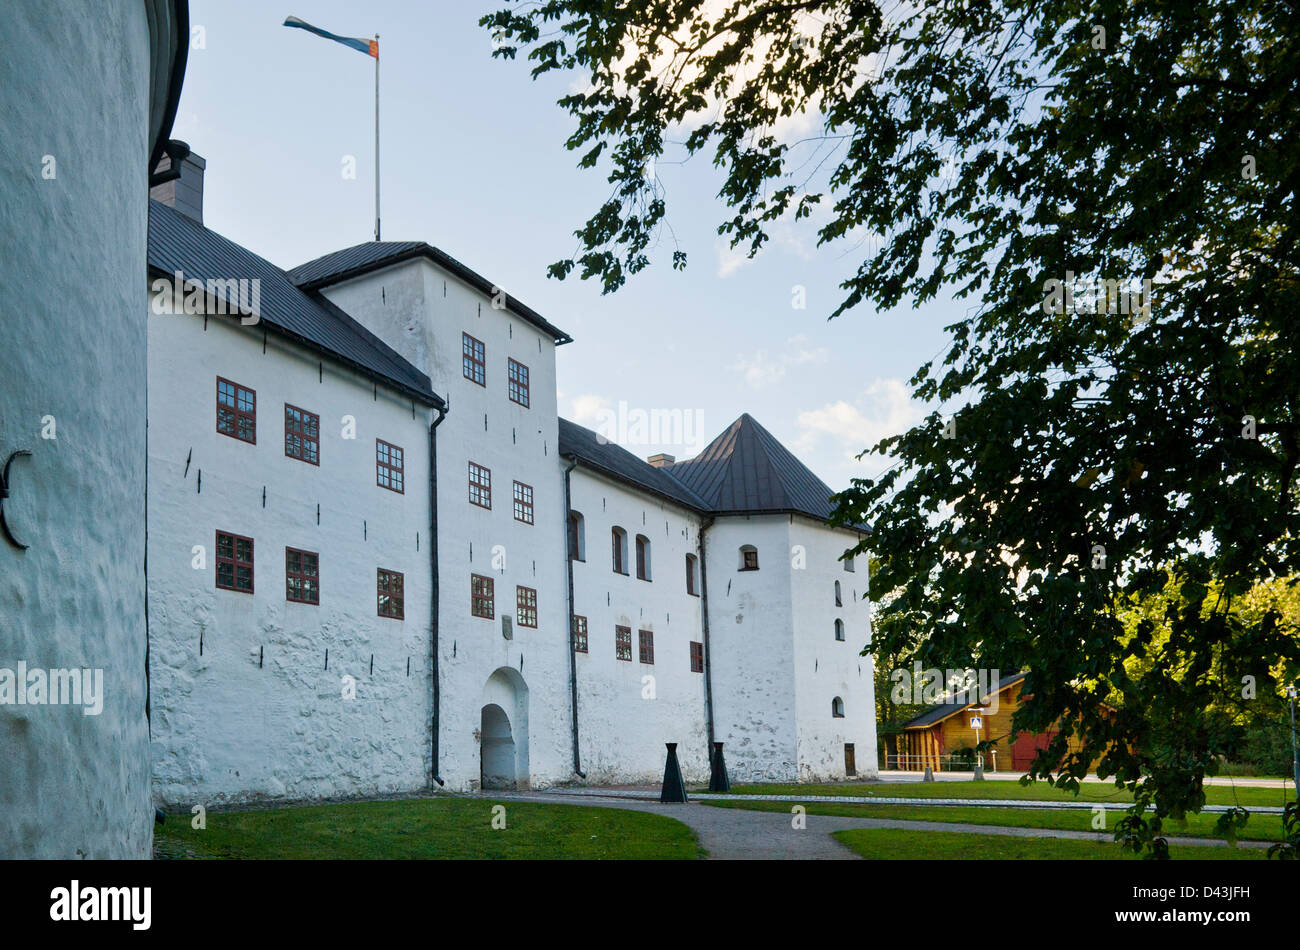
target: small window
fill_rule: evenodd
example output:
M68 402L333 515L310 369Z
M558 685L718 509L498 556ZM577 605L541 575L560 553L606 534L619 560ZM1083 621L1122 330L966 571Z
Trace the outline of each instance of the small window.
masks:
M579 561L585 561L585 524L583 516L579 512L571 511L568 518L568 552L571 559Z
M490 619L494 619L494 578L475 574L471 574L471 610L472 616Z
M839 697L835 697L832 702L832 714L833 718L844 718L845 714L843 700Z
M704 657L703 642L693 641L690 644L690 667L692 672L702 673L704 670Z
M482 386L486 386L485 367L485 346L483 342L471 336L467 333L463 333L463 373L464 377Z
M319 576L318 553L310 552L286 547L286 601L315 605L319 605Z
M842 606L841 584L837 579L834 583L834 600L835 606L840 607Z
M588 653L588 637L587 618L580 616L574 616L572 630L573 646L574 652Z
M398 493L404 493L404 454L402 448L377 439L376 444L376 459L377 485Z
M622 661L626 661L630 662L632 658L632 651L631 628L624 626L616 626L616 659Z
M759 570L758 555L756 548L751 545L745 545L740 548L740 570L745 571Z
M838 641L845 641L845 629L843 621L840 619L836 619L834 625L835 639Z
M298 459L319 466L319 415L285 404L285 456Z
M526 408L530 406L529 379L529 370L527 366L512 359L508 359L508 383L509 399Z
M844 750L845 766L846 776L856 776L855 747L854 743L844 743Z
M644 535L637 535L635 541L636 564L637 578L644 580L651 581L650 568L650 554L651 542Z
M382 569L377 569L377 594L378 616L401 620L404 619L404 612L403 573Z
M491 509L491 479L490 470L471 461L468 465L469 477L469 502L483 508Z
M613 527L611 533L613 572L621 574L627 574L627 534L621 527Z
M517 586L517 624L522 627L536 628L538 624L537 603L537 593L535 589Z
M654 649L653 632L646 630L639 630L639 657L641 664L654 665Z
M254 589L253 539L218 531L216 535L216 588L252 594Z
M697 575L697 559L695 555L688 554L685 556L686 576L686 590L689 595L698 596L696 579Z
M847 572L855 572L855 564L853 556L848 556L843 559L844 570Z
M216 426L217 432L256 445L256 392L218 376L217 381L216 412Z
M514 516L515 520L531 525L534 524L534 492L532 487L514 480L513 487Z

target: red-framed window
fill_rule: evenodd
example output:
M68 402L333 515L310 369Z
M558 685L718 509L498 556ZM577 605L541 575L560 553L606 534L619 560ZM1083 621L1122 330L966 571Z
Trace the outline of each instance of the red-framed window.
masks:
M254 593L254 566L253 539L217 530L215 566L216 576L215 587L250 594Z
M222 377L216 377L216 428L219 433L256 445L256 394L254 390L249 389Z
M377 485L398 493L404 493L404 450L400 447L376 438L376 473Z
M491 476L490 469L470 461L468 465L468 495L470 503L484 508L491 509Z
M377 572L377 600L378 616L401 620L404 619L404 577L402 573L379 568Z
M319 553L285 547L286 601L315 605L319 605Z
M537 590L517 585L517 625L521 627L537 628L538 624L537 601Z
M483 342L473 337L467 333L463 333L463 373L464 377L482 386L486 386L485 367L485 346Z
M615 642L617 660L626 661L630 662L632 658L632 649L631 628L624 626L616 626L615 631L616 635Z
M285 455L289 457L299 459L314 465L319 465L320 435L319 415L285 403Z
M471 616L494 620L495 615L494 604L494 579L483 575L471 574Z
M702 673L704 670L704 658L703 643L698 641L692 641L690 644L690 668L692 672Z
M514 516L515 520L528 524L534 524L534 492L533 487L515 480L513 486L513 494Z
M646 630L638 630L639 642L639 659L642 664L654 665L654 647L653 632Z
M588 633L587 618L582 616L573 616L572 636L573 642L573 648L575 652L588 653Z
M751 546L746 546L741 549L742 559L741 571L759 570L758 555L757 550Z
M530 407L529 370L527 366L512 359L508 359L508 390L510 400L526 408Z

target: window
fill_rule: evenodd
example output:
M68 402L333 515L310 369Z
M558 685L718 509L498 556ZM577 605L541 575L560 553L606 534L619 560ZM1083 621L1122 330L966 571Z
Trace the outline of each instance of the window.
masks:
M218 432L253 444L256 444L256 392L218 376L217 381L216 426Z
M485 375L485 347L483 342L471 336L467 333L463 333L463 373L464 377L482 386L486 386Z
M702 642L692 641L690 644L690 667L692 672L702 673L704 669L704 654Z
M631 637L631 628L624 626L616 626L616 659L630 662L632 658Z
M845 641L845 628L842 619L836 619L834 625L835 639L838 641Z
M302 409L285 404L285 456L296 458L315 465L319 465L319 416Z
M538 624L537 605L537 593L535 589L517 586L517 624L522 627L536 628Z
M650 581L650 540L642 535L637 535L635 541L636 564L637 578Z
M697 569L697 559L695 555L688 554L685 556L686 574L686 590L689 595L698 596L696 583Z
M480 575L471 574L471 610L472 616L490 619L494 619L494 582L493 578Z
M508 390L510 399L526 408L530 406L529 381L529 371L528 367L512 359L508 359Z
M285 547L286 601L316 605L319 605L319 586L318 553Z
M532 487L515 480L513 484L514 502L514 519L527 524L534 525L534 493Z
M568 518L568 553L570 558L579 561L585 561L585 525L583 516L579 513L571 511Z
M759 570L757 549L751 545L745 545L740 548L740 570L744 571Z
M841 585L837 579L834 583L834 600L835 606L839 607L842 606Z
M852 743L844 743L844 752L846 776L856 776L855 751L855 745Z
M379 616L402 620L404 615L403 574L381 568L377 570L377 600Z
M855 572L855 565L853 556L848 556L843 559L844 570L847 572Z
M398 493L404 493L403 449L399 447L376 439L377 484Z
M573 646L574 652L588 653L588 637L587 618L580 616L574 616L572 630Z
M832 714L833 718L844 718L845 714L843 700L839 697L835 697L832 702Z
M619 527L613 527L611 534L613 572L627 575L627 536L625 531Z
M639 659L642 664L654 665L654 655L653 632L646 630L639 630Z
M471 461L468 465L469 477L469 499L470 503L487 509L491 509L491 479L490 470Z
M252 594L254 589L253 578L253 539L219 531L216 534L216 587L223 589Z

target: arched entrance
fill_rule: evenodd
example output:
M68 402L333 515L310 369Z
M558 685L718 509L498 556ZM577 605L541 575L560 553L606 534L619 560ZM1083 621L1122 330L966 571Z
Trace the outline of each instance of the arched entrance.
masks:
M512 668L502 666L487 679L482 696L480 732L481 788L488 789L528 788L529 783L528 738L528 689L520 673Z

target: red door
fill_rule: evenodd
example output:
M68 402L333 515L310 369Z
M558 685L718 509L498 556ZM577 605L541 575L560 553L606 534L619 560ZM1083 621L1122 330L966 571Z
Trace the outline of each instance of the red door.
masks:
M1017 738L1012 747L1012 760L1013 769L1020 771L1027 771L1038 751L1044 749L1055 736L1056 732L1045 732L1037 734L1021 733Z

